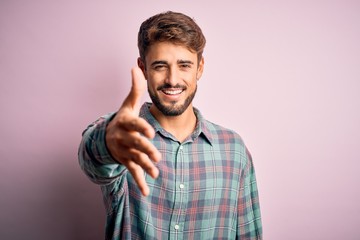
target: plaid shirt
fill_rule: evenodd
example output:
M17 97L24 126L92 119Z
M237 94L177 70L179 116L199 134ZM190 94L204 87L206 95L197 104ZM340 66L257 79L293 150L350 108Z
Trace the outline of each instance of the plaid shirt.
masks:
M234 132L221 127L205 120L197 109L194 109L197 119L197 127L191 136L181 143L163 129L149 111L150 104L146 103L141 107L140 116L147 120L155 129L156 135L151 141L158 149L162 155L162 159L157 165L160 171L159 178L153 179L146 174L146 180L150 189L150 196L143 197L131 175L124 166L117 163L110 155L105 144L105 132L106 126L114 114L110 114L100 118L85 130L79 150L79 159L80 165L89 178L94 182L101 185L105 206L107 212L106 239L243 239L262 239L262 228L257 186L251 156L240 137Z

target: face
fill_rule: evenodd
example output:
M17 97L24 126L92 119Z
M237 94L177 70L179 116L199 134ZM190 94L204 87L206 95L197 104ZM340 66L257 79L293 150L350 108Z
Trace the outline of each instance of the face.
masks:
M153 110L166 116L178 116L182 114L193 109L188 107L192 105L192 101L195 95L197 88L197 82L202 75L204 62L202 58L198 64L197 54L190 51L185 47L167 42L160 42L150 46L144 62L143 64L139 59L139 65L143 70L145 77L148 82L148 91L153 103Z

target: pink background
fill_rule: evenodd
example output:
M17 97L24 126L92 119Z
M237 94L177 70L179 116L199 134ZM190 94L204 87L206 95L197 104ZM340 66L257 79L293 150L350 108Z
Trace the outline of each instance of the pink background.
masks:
M0 239L103 239L105 215L99 188L90 182L81 171L77 162L77 149L84 127L99 116L119 107L130 86L130 68L135 65L137 56L136 36L140 23L153 14L167 10L181 11L195 18L204 31L208 41L205 51L205 72L200 82L195 104L208 119L233 129L240 133L251 151L255 162L260 193L265 239L269 240L338 239L360 240L360 64L360 1L225 1L167 1L94 1L13 1L0 1L0 108L1 112L0 137L0 189Z

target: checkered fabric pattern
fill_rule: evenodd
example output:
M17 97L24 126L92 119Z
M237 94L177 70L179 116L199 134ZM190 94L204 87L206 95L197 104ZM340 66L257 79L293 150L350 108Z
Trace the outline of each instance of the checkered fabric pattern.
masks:
M164 130L149 111L150 103L146 103L141 107L140 116L147 120L155 129L156 135L152 142L162 154L162 159L157 165L160 171L160 175L156 180L146 175L146 180L150 189L150 196L143 197L131 175L123 165L116 163L107 150L105 143L105 131L107 123L112 119L114 113L101 117L84 131L83 138L79 148L79 162L83 170L91 180L101 186L107 215L106 228L106 239L116 240L121 239L238 239L247 240L262 239L262 228L258 193L253 163L251 156L239 135L232 131L214 124L204 119L198 110L194 108L197 119L197 126L194 132L182 143L178 141L169 133Z

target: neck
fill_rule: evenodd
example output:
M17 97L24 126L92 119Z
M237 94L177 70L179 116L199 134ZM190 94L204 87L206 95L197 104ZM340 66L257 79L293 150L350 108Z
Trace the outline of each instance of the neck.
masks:
M173 135L178 141L183 142L194 130L196 126L196 121L197 121L195 113L194 113L192 105L189 105L189 106L181 115L177 116L166 116L159 111L153 104L150 109L150 111L160 124L165 130Z

